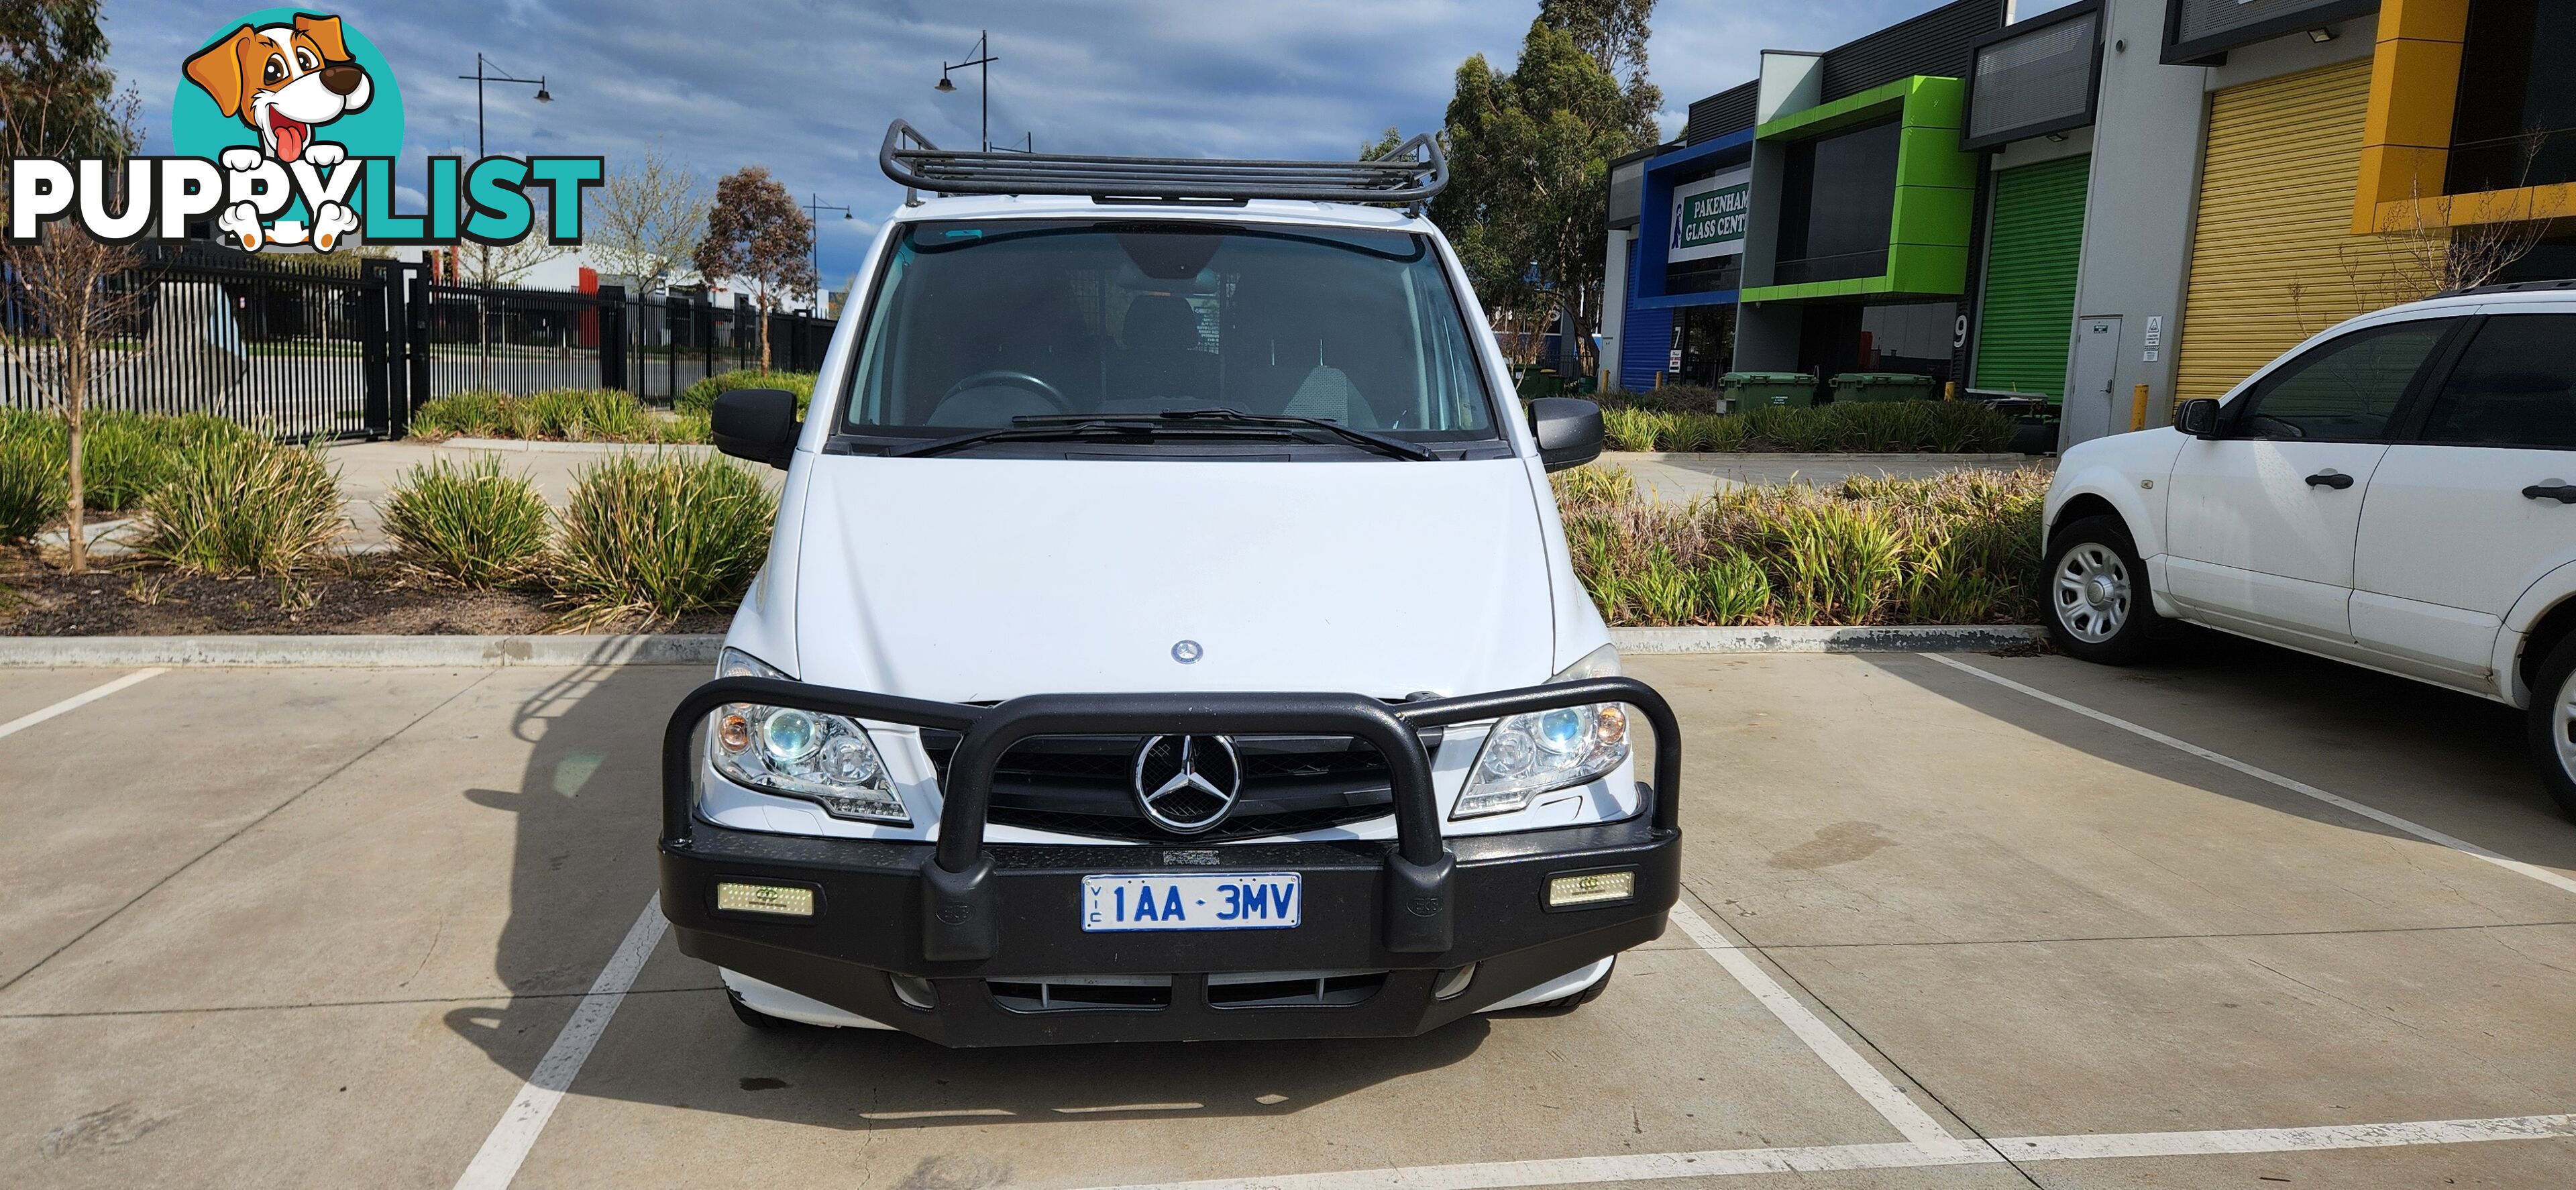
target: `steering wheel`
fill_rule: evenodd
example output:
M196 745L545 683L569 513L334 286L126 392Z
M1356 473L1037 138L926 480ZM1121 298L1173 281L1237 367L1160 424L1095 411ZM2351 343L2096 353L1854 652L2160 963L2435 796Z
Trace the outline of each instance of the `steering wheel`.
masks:
M986 387L1006 387L1019 389L1040 397L1055 406L1059 412L1068 413L1078 412L1064 396L1050 383L1029 373L1012 370L989 370L964 377L951 386L934 406L942 405L960 393Z

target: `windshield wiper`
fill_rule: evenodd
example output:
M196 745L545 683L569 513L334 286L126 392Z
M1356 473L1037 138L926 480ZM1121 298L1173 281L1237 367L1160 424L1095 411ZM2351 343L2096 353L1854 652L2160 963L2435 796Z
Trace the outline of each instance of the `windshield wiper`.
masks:
M922 457L943 454L991 442L1071 441L1098 438L1123 438L1149 441L1159 437L1225 438L1289 438L1285 428L1266 433L1258 429L1197 429L1164 425L1153 418L1092 415L1025 415L1013 418L1014 426L982 430L885 449L879 457Z
M1266 426L1317 430L1332 434L1351 444L1393 457L1416 461L1435 461L1440 457L1431 449L1417 443L1348 426L1328 419L1280 414L1252 414L1227 407L1167 411L1154 416L1159 420L1189 422L1211 422L1251 426Z

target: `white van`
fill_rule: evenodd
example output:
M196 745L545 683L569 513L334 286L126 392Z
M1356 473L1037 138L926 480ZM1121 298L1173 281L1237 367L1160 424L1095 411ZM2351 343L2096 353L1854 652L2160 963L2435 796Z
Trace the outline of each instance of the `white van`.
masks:
M720 675L681 703L666 737L661 899L683 952L717 964L745 1022L896 1028L950 1045L1414 1034L1481 1010L1579 1004L1600 993L1617 953L1658 937L1678 890L1678 737L1662 698L1620 673L1606 627L1572 572L1546 473L1598 455L1601 417L1588 401L1538 400L1526 418L1457 258L1419 208L1447 175L1429 137L1368 162L1229 162L940 151L898 120L881 153L888 175L922 192L881 230L802 420L789 393L740 389L715 406L718 447L786 470L770 556L731 627ZM1655 781L1638 781L1631 736L1651 724Z
M2328 329L2251 376L2222 399L2183 402L2174 427L2093 440L2066 452L2048 500L2048 626L2064 651L2089 660L2123 664L2145 655L2159 619L2181 619L2478 695L2526 710L2532 754L2551 796L2576 816L2576 282L2500 285L2382 310Z

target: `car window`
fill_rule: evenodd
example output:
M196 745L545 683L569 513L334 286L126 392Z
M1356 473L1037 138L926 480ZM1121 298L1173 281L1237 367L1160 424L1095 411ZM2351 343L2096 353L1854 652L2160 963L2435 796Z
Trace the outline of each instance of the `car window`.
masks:
M1253 414L1308 417L1426 442L1484 441L1500 437L1466 318L1429 238L1408 233L1192 222L1070 221L919 222L905 227L874 297L843 421L843 432L881 437L940 437L963 429L1012 426L1021 416L1126 415L1218 408Z
M2490 318L2478 331L2432 403L2421 439L2434 443L2576 449L2576 315L2504 315Z
M2425 368L2455 319L2431 319L2389 324L2360 330L2320 345L2282 367L2258 385L2237 419L2237 432L2242 436L2277 440L2372 441L2386 437L2389 421L2417 374Z

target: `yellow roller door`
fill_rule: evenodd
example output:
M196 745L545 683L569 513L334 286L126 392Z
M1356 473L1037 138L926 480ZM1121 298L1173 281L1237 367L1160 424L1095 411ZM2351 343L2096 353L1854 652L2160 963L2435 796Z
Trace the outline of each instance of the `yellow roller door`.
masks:
M2350 231L2372 63L2364 60L2221 90L2212 95L2209 131L2178 362L2177 398L2215 397L2308 336L2353 315L2419 296L2403 237L2355 236Z

